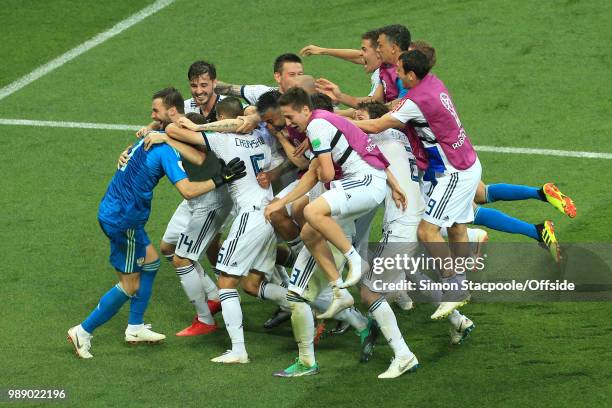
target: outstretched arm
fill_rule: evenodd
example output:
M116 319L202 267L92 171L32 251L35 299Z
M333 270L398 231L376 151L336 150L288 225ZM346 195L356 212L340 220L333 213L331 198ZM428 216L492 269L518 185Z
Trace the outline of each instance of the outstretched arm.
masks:
M206 155L203 151L199 150L188 144L179 141L170 137L167 133L151 132L145 138L144 146L145 150L149 150L153 144L166 143L178 151L181 156L186 160L197 165L202 165L206 159ZM200 138L200 144L203 142Z
M241 97L241 85L237 85L225 83L218 80L217 84L214 89L217 94L222 95Z
M356 64L363 65L365 62L363 58L362 54L359 50L351 49L337 49L320 47L315 45L307 45L300 50L300 55L304 56L319 55L325 55L334 57L348 61Z
M377 87L376 91L373 96L357 97L343 93L340 89L338 85L324 78L319 78L316 82L317 91L324 93L329 96L334 100L338 102L353 108L356 108L359 103L364 102L378 101L382 103L384 96L381 86Z
M379 133L385 130L392 128L397 128L401 129L406 125L394 117L389 113L387 113L381 117L376 119L372 119L357 121L353 121L353 123L366 133L374 134L375 133Z

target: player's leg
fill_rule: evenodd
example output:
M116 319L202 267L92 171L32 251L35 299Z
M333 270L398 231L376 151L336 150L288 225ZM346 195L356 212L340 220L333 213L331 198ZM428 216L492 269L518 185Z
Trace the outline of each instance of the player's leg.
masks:
M229 211L222 209L196 209L192 213L185 229L181 232L175 252L173 263L176 273L187 296L196 309L196 316L193 320L191 325L177 333L178 336L192 336L214 332L218 328L212 315L220 310L219 293L215 284L198 261L205 249L216 239L226 217Z
M458 257L469 256L469 248L467 242L467 231L464 224L471 223L474 218L472 205L482 172L480 162L476 161L471 168L446 175L437 178L435 186L426 204L426 209L417 231L419 240L425 245L430 255L442 261L453 258L452 249ZM439 319L448 316L452 311L468 302L470 297L469 292L462 289L463 275L456 274L453 268L442 268L440 272L442 282L454 290L444 291L444 298L432 316L432 319ZM446 244L440 232L441 227L448 227L449 242Z
M212 362L231 364L240 363L249 363L249 358L245 346L243 326L243 316L240 304L240 298L237 290L241 277L221 272L218 280L220 297L222 305L222 312L227 331L231 340L232 348L216 358L211 359Z
M154 281L160 266L160 261L158 253L150 242L143 229L136 233L141 235L140 240L144 243L148 243L146 247L146 252L140 275L138 289L135 295L130 299L130 310L128 324L125 333L125 341L133 344L142 342L151 343L156 343L165 339L165 335L152 331L149 326L144 324L144 314L147 308L152 294Z
M294 337L298 345L299 355L293 364L283 370L273 373L274 376L281 377L293 377L319 374L319 367L316 362L314 348L314 335L315 331L311 308L305 300L297 294L293 292L288 292L287 299L292 312L291 319Z
M346 288L341 288L342 281L332 253L328 243L318 231L312 228L308 222L302 229L301 234L303 240L309 256L311 255L315 262L311 262L314 269L314 264L317 264L326 277L333 291L333 299L331 304L325 313L319 314L317 317L321 319L327 319L331 318L342 310L352 306L355 301Z
M265 300L270 300L283 307L289 308L286 298L287 296L287 288L273 283L267 280L265 274L254 269L252 269L246 277L242 280L241 285L245 292L250 295Z
M95 330L113 317L120 309L138 290L141 264L138 264L137 260L145 257L146 247L137 245L134 229L122 230L104 223L100 223L101 228L110 241L110 262L117 272L119 282L104 294L96 307L82 323L68 330L68 340L73 344L77 356L88 359L93 357L90 352L92 334Z
M183 200L179 205L173 214L167 226L160 243L160 251L163 257L171 263L176 246L179 240L181 232L186 228L191 217L191 211L187 200Z
M481 182L478 189L475 201L479 204L484 204L499 201L511 201L533 199L550 203L558 210L571 218L576 217L576 208L572 199L561 192L555 184L551 183L547 183L540 187L527 186L502 183L486 185Z

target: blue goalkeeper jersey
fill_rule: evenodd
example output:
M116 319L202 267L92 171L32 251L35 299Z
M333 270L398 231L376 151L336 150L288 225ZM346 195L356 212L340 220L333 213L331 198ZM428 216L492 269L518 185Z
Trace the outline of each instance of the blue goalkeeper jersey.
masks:
M174 184L187 177L183 168L180 155L170 146L164 143L153 145L149 151L145 151L142 139L138 144L129 151L130 158L129 162L115 173L99 206L98 216L99 220L123 229L144 227L149 217L153 195L153 190L163 176L167 175L169 180Z

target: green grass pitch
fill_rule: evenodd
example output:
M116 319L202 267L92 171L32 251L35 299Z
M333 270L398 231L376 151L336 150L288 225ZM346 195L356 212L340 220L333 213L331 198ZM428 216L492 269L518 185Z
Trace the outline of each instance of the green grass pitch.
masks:
M610 303L468 304L464 309L479 327L461 347L448 346L447 324L429 321L430 306L419 304L414 312L397 312L401 330L423 366L416 374L383 383L375 377L387 367L392 352L380 342L373 360L364 366L358 362L358 338L351 334L325 340L317 351L321 375L298 379L273 379L271 372L288 366L298 353L288 324L267 333L261 325L275 307L242 294L246 342L253 363L238 367L220 367L208 361L230 344L224 329L205 337L179 339L173 335L190 321L193 312L170 265L162 263L146 320L169 337L164 345L131 347L122 342L128 307L94 334L91 362L76 359L65 340L65 331L82 320L116 279L107 261L108 245L96 222L97 206L114 171L117 155L133 138L133 132L12 126L1 126L0 195L0 239L3 259L0 277L0 388L64 388L70 396L62 405L147 407L151 406L276 407L344 406L609 406L612 402L612 328ZM466 129L474 144L580 151L612 152L612 85L611 22L612 3L603 0L515 1L362 2L345 0L323 3L297 0L245 2L191 2L180 0L1 101L0 118L138 124L148 123L151 93L172 84L188 95L186 71L191 62L204 57L217 65L219 79L233 83L272 83L272 59L310 43L337 48L357 48L362 31L396 22L409 26L415 39L426 39L436 47L439 59L435 71L450 88ZM553 180L577 201L579 216L568 220L551 207L536 202L502 203L495 207L534 223L552 217L561 241L609 243L612 214L611 160L481 153L484 181L536 185ZM0 84L1 88L150 4L146 1L5 0L0 14L2 25ZM346 92L359 95L370 89L362 67L323 57L309 57L304 60L305 72L338 82ZM180 198L167 181L159 183L147 232L157 243ZM522 238L490 232L491 242L528 242ZM373 228L372 241L380 238L378 228Z

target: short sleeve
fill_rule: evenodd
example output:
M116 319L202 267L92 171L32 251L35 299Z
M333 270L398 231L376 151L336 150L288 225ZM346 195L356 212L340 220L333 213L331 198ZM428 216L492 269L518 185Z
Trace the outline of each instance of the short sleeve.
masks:
M251 105L255 105L262 94L277 88L275 88L264 85L243 85L241 88L241 94L242 98L249 102Z
M425 121L423 115L421 111L418 107L412 100L408 99L403 99L395 108L394 110L390 112L391 116L403 123L406 123L411 120L416 120L420 122Z
M306 132L311 144L313 154L317 156L324 153L331 152L332 148L331 143L338 129L324 119L313 119L308 125Z
M378 69L372 74L371 79L371 88L369 93L368 96L372 96L375 94L376 90L379 85L383 85L380 79L380 69Z
M218 155L220 154L218 152L220 148L220 142L219 138L225 135L215 132L201 132L204 140L204 144L207 151L211 151Z
M173 148L168 145L163 145L162 149L160 149L161 159L161 164L164 171L171 183L174 184L183 179L187 178L187 175L184 169L180 156Z

